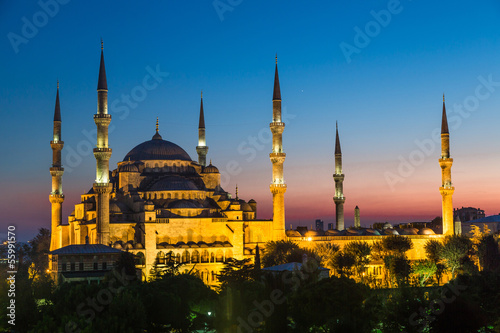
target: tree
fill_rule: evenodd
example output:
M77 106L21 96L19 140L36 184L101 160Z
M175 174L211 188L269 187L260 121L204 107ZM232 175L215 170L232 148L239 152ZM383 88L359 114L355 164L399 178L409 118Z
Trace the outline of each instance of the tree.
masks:
M218 276L218 278L221 283L221 288L225 288L227 285L231 285L240 284L246 281L252 281L256 279L256 273L254 264L252 264L250 258L240 260L233 258L225 263L223 268Z
M367 242L361 241L352 241L345 245L343 250L346 255L351 255L354 259L354 268L355 272L359 279L364 280L364 275L366 268L366 266L370 263L371 259L371 252L372 248Z
M499 271L500 267L500 243L498 237L499 236L487 235L482 237L477 247L477 254L480 265L485 271Z
M463 235L449 235L445 237L443 247L440 253L443 260L447 268L451 273L453 278L455 278L457 274L457 271L468 272L472 270L474 266L470 257L472 253L472 249L473 244L471 240L467 237Z
M332 242L327 242L329 243L323 243L317 244L314 250L317 255L320 259L320 265L329 269L333 270L335 268L331 265L332 263L332 259L337 252L339 251L340 247L336 244Z
M385 273L389 273L389 277L385 276L385 279L387 283L400 285L407 282L411 271L411 266L407 258L406 253L409 250L413 248L413 243L409 238L396 235L392 235L383 238L383 239L374 243L372 249L372 255L375 260L382 260L384 264Z
M45 228L40 228L38 234L24 246L24 249L23 249L27 256L25 259L29 260L31 262L30 269L30 277L36 279L41 275L45 274L48 267L48 253L50 249L50 231Z
M428 259L436 265L436 269L435 274L438 285L439 284L442 276L446 268L446 267L442 262L441 256L441 252L443 248L443 243L437 240L431 239L426 242L424 246L425 251Z
M271 241L265 244L265 252L262 258L262 263L264 267L269 267L288 263L293 262L302 262L304 257L313 258L319 262L320 260L319 258L313 250L302 248L292 241L286 240L282 240L278 241Z
M355 259L353 255L349 253L345 253L344 251L338 251L331 260L332 261L328 264L333 267L340 276L340 277L347 276L345 277L349 277L353 274L352 269L355 264Z
M428 259L424 259L426 260L419 260L413 263L412 268L412 272L417 276L419 284L420 287L424 287L427 283L437 271L438 270L437 265L436 263Z
M480 227L477 225L471 225L471 230L470 232L472 235L471 239L473 252L472 258L473 262L477 265L479 270L482 270L482 264L480 258L479 248L481 243L485 237L489 235L491 231L488 226L485 223L483 226L483 231L481 231Z

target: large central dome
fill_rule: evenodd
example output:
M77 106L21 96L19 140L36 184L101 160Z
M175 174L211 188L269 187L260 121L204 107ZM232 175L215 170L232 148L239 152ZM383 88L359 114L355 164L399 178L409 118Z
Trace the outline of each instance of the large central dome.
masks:
M153 137L153 139L142 143L133 148L125 157L123 161L127 161L129 160L133 161L146 160L176 160L191 161L190 156L186 152L186 151L179 146L169 141L163 140L158 131Z

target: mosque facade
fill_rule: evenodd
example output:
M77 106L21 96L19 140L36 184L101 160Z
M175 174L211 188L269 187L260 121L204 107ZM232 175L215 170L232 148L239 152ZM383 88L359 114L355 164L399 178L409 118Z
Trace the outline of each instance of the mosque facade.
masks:
M58 83L54 116L53 138L50 143L53 151L53 162L50 171L52 178L52 190L49 197L52 209L51 222L51 252L73 245L98 244L133 253L145 278L171 260L185 264L186 271L194 267L206 284L217 284L216 276L229 258L252 258L259 245L268 241L291 240L306 248L322 242L334 242L341 246L353 240L362 240L372 243L385 235L401 234L412 239L415 246L408 255L412 260L425 257L423 246L429 238L441 239L444 234L454 234L451 174L452 159L449 152L449 137L444 99L442 125L442 152L439 161L442 171L442 185L439 189L443 198L443 234L436 234L430 229L410 229L397 230L388 227L382 230L359 227L359 212L357 227L346 229L344 225L344 209L342 156L338 128L336 132L334 181L335 187L336 229L323 232L310 230L304 233L294 230L285 230L285 212L284 197L287 187L284 178L283 166L286 156L283 147L282 135L285 128L281 115L281 97L277 61L276 60L270 129L273 137L270 158L272 166L272 182L269 187L273 198L273 218L269 220L257 219L257 201L239 199L237 190L234 198L222 188L219 170L211 162L207 165L208 146L206 141L203 96L201 96L198 132L197 161L192 160L183 148L161 137L158 123L151 139L139 144L129 151L115 169L110 171L109 162L112 152L108 139L108 126L112 120L108 110L107 96L108 90L102 45L97 90L97 113L93 115L97 130L97 142L93 152L96 160L96 178L90 190L83 195L65 224L62 218L62 206L64 199L62 188L63 167L61 157L63 146L61 113ZM59 262L54 271L67 267L80 267L70 262ZM78 255L64 260L79 261Z

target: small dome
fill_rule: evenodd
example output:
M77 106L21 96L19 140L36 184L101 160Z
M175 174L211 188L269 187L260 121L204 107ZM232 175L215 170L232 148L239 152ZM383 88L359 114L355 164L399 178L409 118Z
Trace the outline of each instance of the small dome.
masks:
M300 237L302 236L298 231L294 230L286 230L286 235L289 237Z
M418 229L414 228L405 228L401 230L400 234L403 235L417 235L419 231Z
M392 229L393 227L390 223L386 222L383 226L382 228L385 229Z
M435 233L432 229L428 228L423 228L417 233L420 235L434 235Z
M378 232L377 230L368 228L369 229L364 230L366 231L366 235L373 235L380 236L379 230Z
M391 228L392 229L387 228L389 229L384 229L383 231L385 235L399 235L399 234L396 230Z
M253 199L251 199L247 202L250 204L256 203L257 202Z
M325 233L326 236L337 236L341 233L336 229L328 229Z
M120 166L118 171L121 172L140 172L135 164L125 164Z
M346 235L349 236L355 236L360 235L362 234L362 230L354 229L349 228L349 229L346 230Z
M242 211L247 212L253 212L253 210L249 203L248 203L243 200L239 200L241 208Z
M204 168L202 172L205 173L220 173L217 167L213 166L210 162L210 164Z

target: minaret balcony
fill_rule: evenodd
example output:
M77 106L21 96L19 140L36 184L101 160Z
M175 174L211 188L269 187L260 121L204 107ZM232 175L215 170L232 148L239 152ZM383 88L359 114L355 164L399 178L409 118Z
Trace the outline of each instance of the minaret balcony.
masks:
M62 146L64 145L64 141L57 140L54 140L50 141L50 144L53 150L56 147L60 149L63 149L58 147L58 146Z
M94 153L99 152L107 152L111 153L112 151L112 149L110 148L94 148L93 151Z
M104 118L108 118L111 119L111 114L103 114L97 113L99 114L94 114L94 119L98 118L100 119Z

